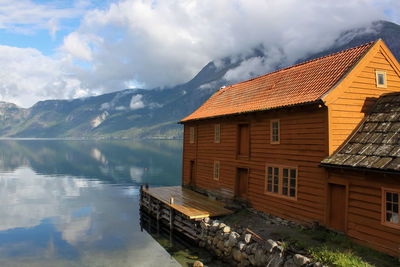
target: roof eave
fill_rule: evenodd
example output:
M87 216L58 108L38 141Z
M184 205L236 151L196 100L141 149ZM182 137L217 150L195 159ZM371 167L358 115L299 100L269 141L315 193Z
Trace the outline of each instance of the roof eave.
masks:
M378 173L395 174L400 174L400 170L383 169L375 168L359 167L355 167L347 165L341 165L325 163L320 163L319 166L322 167L327 168L331 168L347 170L359 171L370 172Z
M302 106L316 104L322 104L324 105L323 101L319 98L319 99L311 101L296 104L290 105L281 106L264 109L262 109L247 111L234 113L219 115L206 117L196 118L197 119L183 120L179 121L178 124L182 124L190 122L205 120L219 118L231 116L235 116L245 114L258 112L274 110Z

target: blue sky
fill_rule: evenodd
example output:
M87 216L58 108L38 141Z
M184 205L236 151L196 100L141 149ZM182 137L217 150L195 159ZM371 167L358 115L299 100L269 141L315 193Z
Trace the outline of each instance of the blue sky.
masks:
M263 45L267 54L271 55L268 61L246 61L226 77L228 81L236 81L248 78L250 73L264 74L277 62L292 63L307 54L330 46L339 34L345 30L368 25L373 21L383 19L398 23L400 4L399 0L344 0L330 1L310 0L306 1L294 0L162 0L128 0L118 1L106 0L100 1L80 0L70 1L0 0L0 101L13 102L26 108L43 99L65 99L95 95L139 86L144 88L167 87L188 81L208 62L228 56L245 57L252 47Z

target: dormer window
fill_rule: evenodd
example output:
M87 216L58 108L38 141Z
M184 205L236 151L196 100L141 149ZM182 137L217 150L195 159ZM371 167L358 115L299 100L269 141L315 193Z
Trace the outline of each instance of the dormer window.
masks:
M387 88L387 84L386 71L376 70L376 86L379 88Z

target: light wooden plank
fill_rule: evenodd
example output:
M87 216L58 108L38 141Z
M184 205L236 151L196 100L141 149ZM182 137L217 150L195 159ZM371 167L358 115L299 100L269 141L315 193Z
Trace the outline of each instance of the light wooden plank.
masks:
M197 219L201 218L219 216L231 214L233 213L232 211L224 208L224 203L220 201L210 199L206 196L200 194L191 190L184 188L180 186L173 186L169 187L162 187L143 189L146 193L159 200L168 206L169 206L189 217L191 219ZM174 199L174 204L170 204L170 199L172 196Z

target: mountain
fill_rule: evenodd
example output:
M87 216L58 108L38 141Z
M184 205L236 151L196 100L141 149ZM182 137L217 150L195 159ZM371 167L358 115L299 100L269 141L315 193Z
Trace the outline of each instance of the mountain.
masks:
M182 126L177 124L178 121L192 112L197 108L217 90L228 82L224 77L227 72L236 68L245 60L257 57L268 61L268 55L263 54L262 49L254 49L252 54L247 57L239 60L235 57L220 60L217 64L213 62L208 63L194 78L186 83L171 88L147 90L140 89L126 90L85 98L69 100L54 100L40 101L30 108L24 109L10 103L0 102L0 136L7 137L70 138L182 138ZM400 25L384 21L373 23L367 27L352 29L343 33L330 48L309 55L298 61L300 62L319 57L382 38L396 57L400 60ZM282 68L283 64L277 64L274 68Z

